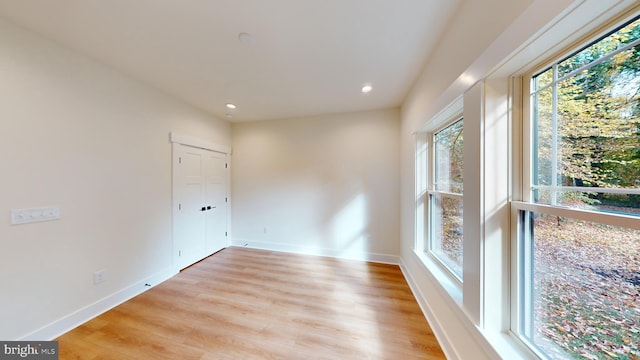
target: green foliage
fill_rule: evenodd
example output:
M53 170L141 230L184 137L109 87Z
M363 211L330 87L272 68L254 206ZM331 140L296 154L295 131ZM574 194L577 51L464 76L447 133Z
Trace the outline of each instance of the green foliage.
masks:
M534 139L537 164L535 168L536 175L535 183L541 185L551 185L552 168L556 167L558 175L558 185L575 186L630 188L640 187L640 43L615 54L611 53L624 47L640 38L640 19L587 47L558 64L556 69L557 93L557 163L552 165L553 137L553 87L536 91L534 98L536 140ZM551 83L554 77L554 68L550 68L534 77L535 91Z

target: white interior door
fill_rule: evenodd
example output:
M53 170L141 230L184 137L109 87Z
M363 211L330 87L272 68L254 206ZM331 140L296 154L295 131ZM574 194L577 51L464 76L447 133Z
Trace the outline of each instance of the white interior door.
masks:
M206 187L205 187L207 210L205 215L206 219L206 247L208 255L218 251L226 247L227 241L227 232L226 225L227 221L226 206L227 202L226 197L226 155L218 152L208 151L205 156Z
M176 145L177 155L174 164L175 177L174 192L175 204L178 208L176 214L174 225L175 258L180 269L190 265L201 259L206 251L205 244L205 213L202 209L205 192L205 171L202 150L181 145Z
M178 269L182 269L225 247L227 242L227 213L226 154L179 144L174 144L174 262Z

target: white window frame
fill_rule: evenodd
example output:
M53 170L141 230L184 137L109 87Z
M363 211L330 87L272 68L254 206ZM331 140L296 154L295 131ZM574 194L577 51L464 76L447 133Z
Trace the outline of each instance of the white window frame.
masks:
M541 70L553 66L559 61L585 46L598 41L601 36L611 31L640 14L640 8L609 20L605 26L590 32L589 37L582 37L577 43L543 63L538 64L515 78L515 83L519 85L512 92L512 97L522 108L521 118L522 126L515 126L513 133L515 140L513 150L515 168L520 170L515 175L514 183L517 183L513 196L511 203L511 260L512 264L511 275L511 309L510 331L525 344L539 358L547 357L525 338L521 330L530 325L524 322L529 318L523 314L531 309L532 305L524 286L532 286L530 268L532 253L526 249L529 245L522 238L522 214L533 213L564 217L572 219L640 230L640 222L637 217L621 214L616 214L585 210L552 204L534 203L532 197L533 189L549 188L552 192L567 190L590 191L616 193L640 194L640 189L613 189L561 186L535 186L533 179L533 140L532 85L532 78ZM558 142L554 135L554 143Z
M489 290L489 311L500 311L500 319L504 317L502 313L508 310L504 305L507 296L502 292L506 279L502 274L495 276L497 267L501 273L505 268L504 263L508 261L508 255L502 248L502 240L495 241L495 238L503 238L503 232L495 228L508 226L507 194L509 186L504 186L507 181L508 144L505 140L508 131L505 119L501 118L494 123L485 124L484 82L478 82L437 114L416 135L416 220L414 252L433 277L455 302L474 326L484 327L485 285ZM428 250L428 221L429 214L428 189L433 182L432 143L431 138L435 132L456 121L464 117L464 179L463 212L464 216L463 231L463 282L442 265ZM491 231L489 251L500 248L492 253L493 258L490 266L483 262L485 251L485 224L487 220ZM485 169L492 170L500 166L501 181L484 182ZM484 216L485 205L493 206L498 203L489 219ZM488 153L493 159L489 161L485 161L485 142L491 143ZM491 327L501 326L503 320L498 320ZM490 202L485 202L485 193L490 194ZM491 281L484 281L485 276L491 277ZM484 128L488 125L490 130Z
M422 262L436 278L450 296L458 303L462 305L462 280L453 273L430 249L430 228L429 224L431 213L431 204L430 197L434 194L439 194L443 192L435 191L434 184L434 148L433 137L436 132L463 118L463 97L460 96L432 118L421 130L415 134L416 146L415 168L416 200L415 237L414 252ZM462 194L450 194L462 199Z
M463 281L462 274L458 274L438 255L434 249L435 235L436 237L434 224L435 218L436 197L453 199L461 201L464 205L464 198L463 193L456 193L437 189L436 174L436 169L439 165L437 162L437 154L435 149L436 145L435 138L438 133L450 126L460 121L463 121L463 132L464 130L464 119L461 113L459 115L450 120L433 131L427 133L430 153L428 171L430 170L429 182L427 192L426 220L425 218L427 230L426 246L424 250L428 252L430 256L434 258L455 281L462 285Z

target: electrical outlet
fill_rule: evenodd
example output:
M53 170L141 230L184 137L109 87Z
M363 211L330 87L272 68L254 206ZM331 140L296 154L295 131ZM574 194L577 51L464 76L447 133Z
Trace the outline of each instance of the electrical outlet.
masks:
M107 273L106 269L102 269L104 270L101 270L94 272L94 284L96 285L106 281L107 277Z

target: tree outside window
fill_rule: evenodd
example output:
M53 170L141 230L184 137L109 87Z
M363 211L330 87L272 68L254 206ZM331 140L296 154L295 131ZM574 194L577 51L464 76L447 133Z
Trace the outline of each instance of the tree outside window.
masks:
M463 234L463 170L464 166L463 157L463 118L437 132L433 135L434 175L432 189L429 193L430 200L429 239L429 251L449 270L460 280L462 280Z

